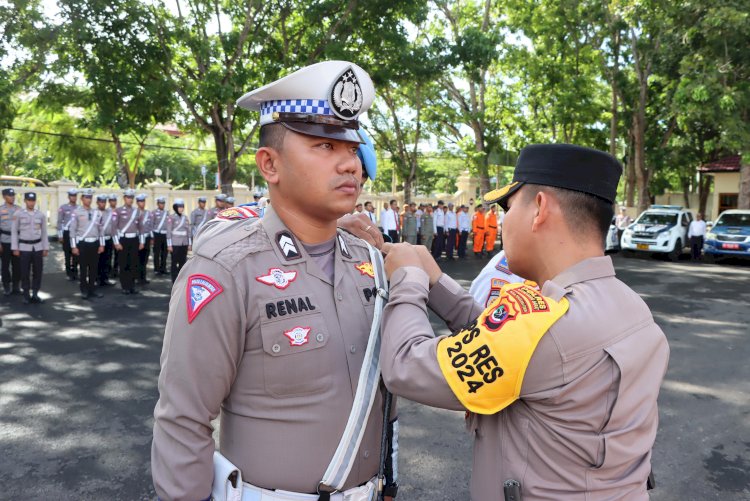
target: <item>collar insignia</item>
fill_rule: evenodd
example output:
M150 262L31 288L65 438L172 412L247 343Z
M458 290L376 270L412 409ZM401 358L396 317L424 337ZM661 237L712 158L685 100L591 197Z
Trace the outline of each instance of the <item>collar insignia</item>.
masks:
M187 281L186 294L188 318L188 323L192 323L202 309L216 297L223 292L223 289L216 280L206 275L198 274L194 274L189 277Z
M352 257L350 253L349 252L343 237L341 234L337 234L339 235L337 236L340 248L342 255L346 257L346 258L350 258Z
M341 119L348 120L355 119L361 109L363 101L363 91L353 70L350 66L335 80L333 85L329 94L329 102L332 112Z
M267 285L272 285L278 289L283 290L289 286L291 282L295 280L297 275L297 271L286 272L278 268L272 268L268 270L268 274L264 276L260 276L256 277L256 280Z
M288 260L292 260L301 257L301 255L297 247L294 239L289 232L285 231L277 233L276 240L277 244L282 253L286 258Z
M290 341L290 346L301 346L307 344L309 340L308 338L311 328L309 327L305 327L297 326L292 329L288 330L283 333Z
M355 267L363 276L366 275L370 277L370 278L374 278L374 268L372 263L370 262L363 262L360 264L355 266Z

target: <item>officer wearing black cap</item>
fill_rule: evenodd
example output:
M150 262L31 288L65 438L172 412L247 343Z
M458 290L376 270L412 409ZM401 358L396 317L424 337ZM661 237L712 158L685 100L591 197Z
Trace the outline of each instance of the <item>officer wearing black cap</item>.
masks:
M502 230L508 265L517 274L541 284L541 290L523 283L505 284L486 309L439 269L428 252L403 244L387 248L386 269L392 287L383 320L381 355L384 382L395 393L432 406L469 411L467 424L475 438L471 493L473 500L620 499L646 501L651 455L657 429L657 395L667 367L669 350L665 336L640 297L616 278L611 258L604 255L604 239L611 221L617 185L622 171L619 162L607 153L571 144L530 145L520 153L512 184L484 195L485 203L498 203L507 210ZM444 320L455 334L435 338L426 309L427 305Z
M43 266L43 257L48 256L49 244L47 233L47 223L46 216L40 211L35 208L37 198L35 192L27 192L24 196L25 208L15 212L11 229L11 247L13 254L19 258L21 273L21 282L23 289L24 303L42 303L43 301L38 295L41 285Z
M20 267L19 258L13 255L11 248L11 228L13 216L16 211L20 210L19 206L15 204L15 190L12 188L7 188L2 190L4 202L0 207L0 257L2 264L2 282L4 295L16 294L20 294Z

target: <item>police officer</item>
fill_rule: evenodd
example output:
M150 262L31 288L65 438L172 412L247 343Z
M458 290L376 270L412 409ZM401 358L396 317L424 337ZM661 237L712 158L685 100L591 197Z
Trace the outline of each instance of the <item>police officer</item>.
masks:
M176 281L166 328L152 451L152 471L157 493L161 499L208 498L214 476L211 459L214 448L209 420L221 415L221 454L242 472L243 499L286 500L328 499L329 485L319 485L345 431L355 395L370 389L374 401L369 418L365 409L360 420L363 437L348 457L354 464L342 480L341 493L329 495L331 500L369 500L378 466L384 401L375 380L358 385L373 317L375 273L368 250L362 241L336 229L336 219L352 211L358 195L362 165L356 156L358 116L369 107L375 94L370 78L361 68L348 62L332 61L310 66L240 98L238 105L261 111L260 145L255 160L268 184L273 202L262 219L254 218L251 207L229 208L201 231L194 244L193 254Z
M127 189L124 193L124 204L117 209L116 233L114 237L115 248L119 251L119 259L118 264L120 281L122 289L122 293L126 295L139 293L133 286L138 269L138 251L144 247L141 238L142 233L138 216L138 209L133 204L135 193L133 189Z
M161 196L156 199L158 208L153 211L153 227L154 273L157 275L166 275L167 242L167 220L169 216L169 212L165 208L166 198Z
M167 218L167 230L166 237L167 249L171 256L171 276L172 282L174 282L187 259L187 255L192 245L192 234L189 220L184 213L184 201L181 199L175 199L173 206L174 213Z
M88 188L81 191L81 204L73 214L69 228L70 233L72 254L78 257L80 265L80 290L82 299L88 299L93 296L99 298L103 295L95 290L95 284L98 269L99 255L103 253L105 243L102 231L102 212L91 206L93 190Z
M412 203L410 204L405 204L404 212L403 212L401 224L403 241L412 244L416 244L417 236L417 222L415 213L416 211L416 204Z
M210 209L206 212L205 223L215 218L218 213L225 208L226 204L226 195L222 193L215 195L215 206ZM196 236L198 231L196 230Z
M108 276L111 266L111 262L113 250L113 242L112 238L115 231L116 212L107 207L108 194L100 194L96 196L97 205L97 209L100 213L100 218L102 222L102 227L101 231L104 242L104 251L98 255L97 275L98 277L97 281L100 286L110 286L115 284L109 280Z
M435 229L433 212L433 208L431 204L427 204L421 216L420 230L421 244L431 251L435 233Z
M20 294L20 265L19 258L12 253L11 248L11 230L13 215L21 208L15 202L15 191L12 187L1 190L5 202L0 207L0 257L2 264L2 282L4 295L16 294Z
M385 267L391 282L390 298L384 313L381 359L385 384L397 394L429 405L470 412L467 423L475 438L471 498L481 500L520 499L527 501L546 499L617 499L646 501L651 452L657 429L657 396L667 365L669 350L665 336L639 296L616 278L611 259L604 255L603 241L611 220L617 185L622 169L616 159L605 153L572 145L532 145L521 151L511 185L485 194L485 203L497 202L508 211L502 229L507 261L513 271L542 285L541 291L523 283L504 285L486 310L455 282L442 273L429 255L405 244L389 249ZM455 335L435 338L424 309L427 305L448 323Z
M21 274L21 282L23 290L23 303L44 303L38 295L41 283L43 268L43 257L48 256L49 246L46 216L40 211L35 208L37 196L35 192L26 192L24 196L25 209L20 209L14 213L11 229L11 249L14 255L19 258Z
M206 221L206 197L200 196L198 199L198 207L191 212L190 217L190 221L192 232L193 232L192 236L194 239L197 232L198 232Z
M119 276L119 251L115 245L115 237L117 233L117 227L116 223L117 215L117 201L118 199L116 194L113 193L108 195L109 208L113 218L113 225L112 252L111 259L108 266L108 272L110 277L114 278Z
M140 237L140 241L143 246L139 248L138 255L138 281L143 285L151 283L147 278L147 266L150 255L151 248L153 244L153 212L145 208L147 195L142 193L136 196L136 203L139 213L138 217L140 222L141 233Z
M64 251L64 263L66 274L69 280L74 281L77 279L78 262L78 257L73 255L71 251L69 227L73 214L77 208L77 199L78 189L70 189L67 193L69 201L65 204L61 205L58 210L57 227L57 231L58 239L61 243Z
M230 196L227 196L225 200L225 208L235 207L235 198Z

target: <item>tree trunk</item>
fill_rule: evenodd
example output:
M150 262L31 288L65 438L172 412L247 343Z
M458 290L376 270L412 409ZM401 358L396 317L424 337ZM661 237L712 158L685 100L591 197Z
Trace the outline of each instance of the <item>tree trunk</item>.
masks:
M713 178L713 176L710 176L701 174L699 181L699 204L698 211L703 214L705 219L707 201L711 186ZM716 217L717 213L711 216Z
M227 135L232 133L223 130L217 125L213 124L211 128L214 139L218 169L219 168L220 192L232 196L233 192L232 184L236 176L237 164L237 159L231 150Z
M648 206L650 202L649 183L649 172L646 166L645 157L645 118L646 92L644 87L648 83L644 82L641 85L641 89L638 108L634 115L634 165L637 189L638 201L638 208L639 212L644 211Z
M411 201L412 197L412 180L411 176L406 176L403 183L404 199L404 206L408 205Z
M115 146L116 152L117 171L116 178L118 185L123 189L128 187L133 188L135 187L135 173L131 171L121 140L118 134L111 130L110 132Z
M740 174L740 183L738 201L738 209L750 210L750 162L745 163L741 161ZM714 215L715 218L718 215Z
M613 77L611 103L611 111L612 115L610 129L610 154L615 157L617 157L617 146L616 144L618 128L618 111L617 88L615 79Z
M635 207L635 191L636 181L633 140L632 133L629 132L628 137L628 149L626 169L626 184L625 191L626 207Z
M685 208L690 208L690 179L684 176L681 181L683 192L683 204Z

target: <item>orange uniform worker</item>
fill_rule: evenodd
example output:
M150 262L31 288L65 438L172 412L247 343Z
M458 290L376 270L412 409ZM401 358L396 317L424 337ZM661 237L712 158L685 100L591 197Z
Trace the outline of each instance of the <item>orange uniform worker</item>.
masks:
M484 206L478 205L472 219L473 245L473 250L476 255L481 253L483 249L485 238L486 228L485 223Z
M489 213L485 217L485 225L486 229L485 240L485 246L488 254L493 252L498 232L496 206L492 205Z

